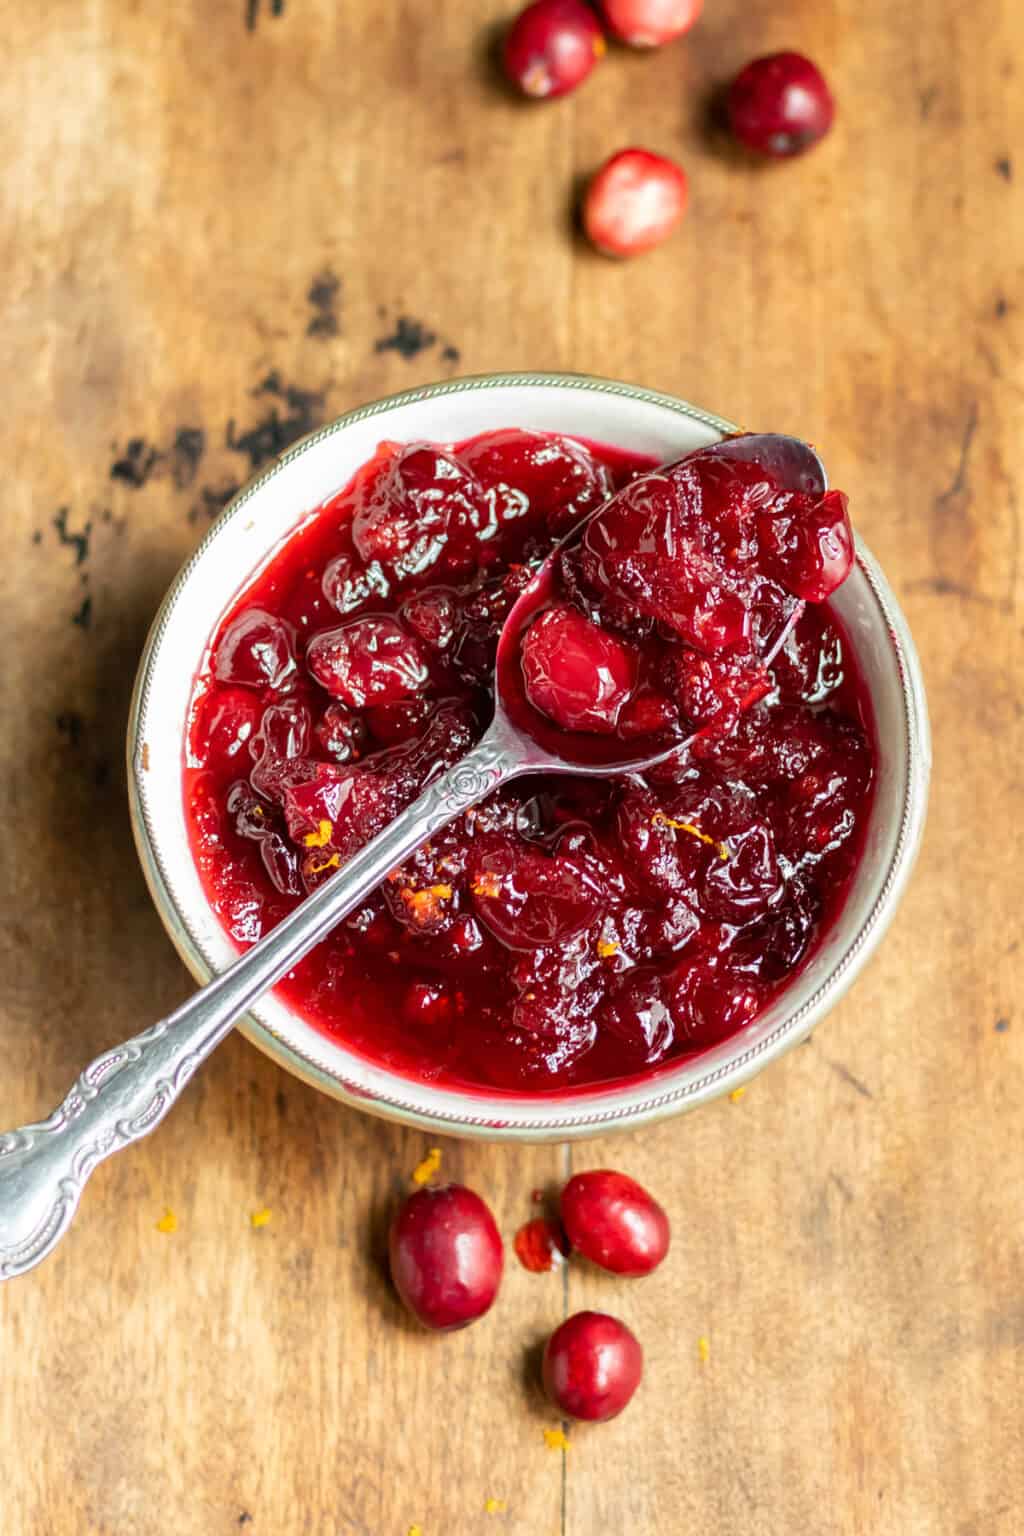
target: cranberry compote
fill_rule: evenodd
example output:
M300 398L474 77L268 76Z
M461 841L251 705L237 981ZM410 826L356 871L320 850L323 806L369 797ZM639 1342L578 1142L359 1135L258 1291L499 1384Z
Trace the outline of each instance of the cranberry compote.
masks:
M291 1007L368 1058L410 1076L518 1092L550 1091L631 1076L706 1049L746 1026L803 963L842 904L860 853L871 795L873 755L866 701L847 639L822 601L843 577L852 555L843 497L787 497L756 468L701 457L654 475L652 461L566 438L508 429L455 445L387 444L280 548L212 636L210 663L196 683L186 754L185 795L195 857L212 907L240 948L255 942L477 741L492 714L497 641L507 615L553 546L589 513L610 503L565 549L543 608L522 638L517 684L538 717L625 759L652 740L694 742L644 774L608 779L535 776L501 790L432 840L294 970L278 990ZM761 661L799 597L812 602L769 669Z

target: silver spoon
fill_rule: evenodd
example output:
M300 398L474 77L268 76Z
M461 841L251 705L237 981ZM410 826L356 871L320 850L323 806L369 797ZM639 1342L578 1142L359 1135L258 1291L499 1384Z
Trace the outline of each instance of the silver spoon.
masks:
M69 1227L89 1175L107 1156L147 1135L162 1119L191 1077L243 1015L423 842L501 785L521 775L538 772L610 776L647 769L688 744L676 741L645 756L601 762L573 760L571 735L551 731L565 751L553 751L513 724L506 711L499 669L494 721L475 748L434 782L384 830L252 948L165 1019L89 1063L61 1105L45 1121L0 1134L0 1281L27 1272L48 1255ZM827 487L825 471L813 449L797 439L771 434L740 436L703 451L722 457L755 461L771 471L784 488L823 494ZM555 557L553 553L511 610L502 631L501 646L517 638ZM765 660L773 659L804 608L798 603Z

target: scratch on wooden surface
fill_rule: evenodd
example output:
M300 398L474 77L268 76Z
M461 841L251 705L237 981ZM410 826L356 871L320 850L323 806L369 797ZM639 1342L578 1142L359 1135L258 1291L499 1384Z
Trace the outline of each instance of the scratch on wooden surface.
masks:
M979 422L979 409L977 400L971 400L961 438L959 459L955 475L949 487L934 498L934 507L937 512L957 496L969 491L968 471L971 449Z
M851 1087L861 1096L870 1100L874 1097L872 1092L868 1086L851 1072L843 1063L828 1058L824 1058L827 1064L841 1080Z

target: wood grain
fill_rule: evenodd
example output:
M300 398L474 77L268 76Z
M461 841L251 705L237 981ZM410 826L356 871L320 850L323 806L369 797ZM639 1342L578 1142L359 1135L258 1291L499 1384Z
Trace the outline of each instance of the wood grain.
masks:
M2 1536L209 1536L218 1532L455 1536L489 1529L543 1536L699 1531L720 1536L1016 1536L1024 1524L1024 1437L1021 1430L1024 1018L1021 1014L1021 531L1024 14L1008 0L977 9L952 0L711 0L692 38L653 57L613 51L584 91L555 107L520 106L494 82L489 52L506 0L348 1L53 0L32 8L0 0L7 64L0 87L7 146L0 227L5 306L2 708L4 783L0 1124L16 1125L55 1103L84 1059L168 1009L188 986L147 899L130 842L120 753L133 666L159 596L225 493L303 424L415 381L500 367L580 368L666 388L751 425L795 430L819 443L905 604L925 664L937 744L932 814L918 873L884 949L826 1027L732 1103L636 1137L573 1149L573 1167L614 1162L655 1187L676 1223L672 1262L632 1287L576 1267L550 1280L510 1268L500 1308L476 1329L439 1341L407 1326L380 1275L385 1212L424 1149L422 1138L337 1107L232 1040L151 1142L97 1174L73 1234L45 1269L0 1291ZM831 74L842 114L832 139L800 164L751 168L707 130L709 90L754 52L799 46ZM638 1401L615 1425L574 1433L567 1457L545 1448L531 1350L568 1306L616 1310L641 1334L650 1362ZM573 238L567 204L573 181L626 141L678 154L692 175L693 207L678 238L636 266L600 261ZM564 1177L566 1151L445 1145L445 1168L489 1197L508 1235L529 1212L529 1191ZM169 1205L179 1230L155 1230Z

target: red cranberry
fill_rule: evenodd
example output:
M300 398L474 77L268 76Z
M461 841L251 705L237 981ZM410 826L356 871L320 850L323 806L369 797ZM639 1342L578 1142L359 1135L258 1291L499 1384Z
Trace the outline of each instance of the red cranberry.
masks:
M594 1263L611 1272L626 1276L646 1275L655 1269L666 1256L670 1241L670 1225L665 1211L640 1184L625 1174L609 1170L596 1170L575 1175L563 1189L560 1202L561 1219L572 1246Z
M620 712L636 685L638 661L635 649L592 623L574 609L561 606L547 610L532 624L523 641L521 662L527 696L534 707L568 731L615 733Z
M521 91L533 98L554 98L571 92L586 79L605 50L604 36L592 12L581 0L535 0L518 15L506 36L503 55L506 74Z
M645 1065L653 1065L664 1057L673 1046L675 1033L672 1016L664 997L664 979L658 971L644 967L635 967L623 974L608 993L600 1013L600 1024L634 1051L639 1061Z
M388 746L409 741L421 735L426 723L433 711L434 703L421 694L412 698L373 706L365 712L365 721L370 731L377 741Z
M529 950L563 944L595 922L606 896L592 874L577 860L568 856L552 856L525 846L503 845L484 850L475 861L471 883L476 908L485 925L509 948Z
M433 587L409 597L402 605L401 614L404 623L431 651L444 652L450 648L456 635L459 618L459 609L456 593L442 587Z
M514 1239L515 1252L523 1267L533 1273L549 1272L564 1261L569 1251L568 1241L558 1226L543 1218L536 1218L520 1227Z
M551 1335L544 1352L542 1369L544 1385L548 1395L565 1415L579 1420L606 1421L616 1416L628 1405L641 1379L643 1364L642 1348L632 1332L621 1322L607 1314L585 1311L571 1316Z
M656 47L671 41L689 30L700 16L704 0L601 0L601 7L606 23L613 36L635 47Z
M438 446L415 444L401 450L374 489L374 493L357 508L352 527L356 550L369 567L375 561L399 579L422 576L438 568L461 571L474 567L477 527L487 518L479 487L453 454Z
M344 763L359 758L365 745L367 734L366 726L360 716L351 714L342 704L333 703L328 705L315 728L315 735L322 750L337 763Z
M363 709L370 705L390 703L413 696L428 684L429 674L423 662L418 643L392 616L364 618L316 635L307 647L307 665L314 678L334 697L352 709Z
M631 257L650 250L665 240L682 218L688 200L688 182L685 172L672 161L643 149L631 148L619 152L606 161L591 180L585 196L582 215L584 231L593 245L604 254L616 257Z
M542 516L551 535L560 537L613 494L614 486L608 470L581 444L570 439L515 429L487 434L462 453L462 460L486 486L512 489L524 495L526 502L521 514L533 520Z
M247 690L220 689L206 695L198 707L192 733L193 751L200 765L223 772L244 769L260 716L259 701Z
M295 663L288 629L280 619L260 608L245 609L229 626L218 645L214 670L217 678L222 681L257 688L278 688L295 671Z
M817 501L808 496L795 495L777 509L770 509L759 514L758 529L765 566L794 595L815 603L822 602L846 579L854 561L854 543L845 493L831 491Z
M486 1313L494 1302L501 1280L503 1265L503 1243L489 1208L477 1194L460 1184L437 1187L425 1186L409 1196L397 1210L391 1226L389 1244L391 1275L402 1301L426 1327L437 1330L451 1330L463 1327Z
M727 98L727 110L731 129L738 140L752 151L774 157L788 157L804 152L828 133L834 118L834 102L824 77L813 63L798 53L784 52L754 59L732 81Z
M322 575L322 589L324 597L341 615L349 615L377 599L387 599L391 585L378 561L371 561L365 568L352 554L341 554L327 565Z

